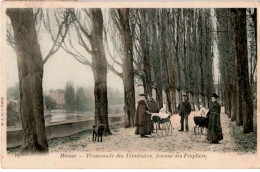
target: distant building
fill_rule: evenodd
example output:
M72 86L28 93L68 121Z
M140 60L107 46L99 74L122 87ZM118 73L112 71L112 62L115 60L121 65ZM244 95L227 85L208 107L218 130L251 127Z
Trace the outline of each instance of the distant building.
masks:
M51 97L56 103L56 108L59 109L64 109L65 107L65 91L60 89L55 89L57 90L52 89L50 90L49 91L49 97Z

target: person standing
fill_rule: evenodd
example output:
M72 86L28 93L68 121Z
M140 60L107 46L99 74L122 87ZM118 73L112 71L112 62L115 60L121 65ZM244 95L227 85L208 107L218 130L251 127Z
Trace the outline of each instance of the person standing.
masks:
M158 113L159 112L156 101L154 100L151 94L149 94L148 97L147 103L149 112L152 113Z
M185 128L187 133L189 130L188 121L188 117L191 111L191 106L189 100L188 102L188 98L187 95L183 95L182 98L184 99L182 99L183 101L179 104L178 109L179 114L181 118L181 122L180 120L181 125L181 129L177 131L183 132L181 131L184 131L184 120L185 122Z
M149 137L145 135L151 135L151 115L152 114L148 113L148 107L146 101L146 95L144 94L140 94L141 99L137 104L137 109L135 115L135 124L136 128L135 133L136 135L140 135L141 138L146 138Z
M223 137L221 123L220 119L220 115L221 107L218 102L217 100L219 96L215 93L214 93L211 95L212 105L208 113L207 112L207 116L209 120L208 127L207 140L212 143L218 144L221 139L222 141Z
M159 112L156 101L153 99L152 94L149 94L148 97L147 103L148 107L148 111L151 113L158 113ZM153 133L154 128L153 123L151 123L151 128Z

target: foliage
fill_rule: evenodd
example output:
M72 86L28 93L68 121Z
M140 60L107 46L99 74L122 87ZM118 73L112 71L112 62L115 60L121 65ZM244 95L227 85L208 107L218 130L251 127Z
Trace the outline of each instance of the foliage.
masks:
M121 92L117 89L114 89L110 87L109 86L107 91L108 99L108 103L110 106L113 105L119 105L124 103L123 96L124 95L119 93Z
M240 127L235 125L236 124L231 123L230 126L231 126L233 131L232 134L232 135L238 145L239 144L241 147L241 151L247 153L256 153L257 147L257 134L256 129L255 127L255 131L248 134L244 134L243 130Z
M49 96L44 96L44 103L46 108L52 110L50 109L55 109L56 105L56 102Z
M76 92L75 101L75 110L81 112L83 112L87 110L87 105L86 107L87 103L87 99L83 89L83 87L79 87L81 88L77 88Z
M67 83L66 84L65 93L64 97L65 95L66 109L69 111L73 111L75 108L75 89L73 84L69 82Z
M89 111L93 111L94 109L95 104L94 99L93 88L88 88L78 87L76 90L75 88L73 84L74 83L69 82L66 84L65 95L66 109L69 111L75 111L82 112ZM124 103L123 94L117 89L113 89L115 88L108 87L107 91L108 99L108 105L111 106L116 105L120 105Z
M7 100L14 100L19 101L20 100L20 96L19 87L18 83L16 84L14 85L16 86L10 87L7 89Z

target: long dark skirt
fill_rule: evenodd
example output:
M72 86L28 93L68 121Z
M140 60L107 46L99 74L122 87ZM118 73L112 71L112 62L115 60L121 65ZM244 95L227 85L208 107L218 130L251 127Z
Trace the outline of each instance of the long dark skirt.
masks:
M207 139L209 141L213 142L217 142L223 139L223 136L222 131L218 131L208 130Z
M223 139L222 129L220 121L220 114L214 112L210 114L209 119L208 131L207 136L207 140L213 142L217 142Z
M135 132L136 135L151 135L152 127L151 114L147 114L146 117L146 124L143 126L137 126Z

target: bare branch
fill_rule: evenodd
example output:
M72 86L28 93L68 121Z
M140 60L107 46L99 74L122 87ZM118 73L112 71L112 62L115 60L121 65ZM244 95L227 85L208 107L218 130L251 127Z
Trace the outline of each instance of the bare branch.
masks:
M43 61L43 64L45 64L51 56L57 52L60 48L67 34L67 33L70 23L68 20L69 20L70 12L69 14L66 10L65 13L65 15L64 19L59 26L58 34L57 34L56 38L53 43L53 45L49 52L46 56ZM62 31L63 27L65 27L65 31L64 32L66 33L62 34ZM61 40L59 43L58 41L60 37L61 39Z
M90 18L90 14L89 13L87 10L88 9L83 9L83 10L88 18Z
M121 78L123 78L123 73L121 72L117 72L119 71L115 70L115 68L107 62L107 66L109 67L111 71Z
M113 56L110 51L108 44L107 36L107 32L105 28L103 29L104 33L104 40L106 43L106 47L109 55L112 60L113 58L113 63L115 63L120 66L122 67L122 63L118 62L115 57L115 55Z
M87 60L85 56L83 55L78 51L77 50L74 46L71 40L71 36L69 36L69 39L68 39L70 47L81 57Z
M79 45L80 45L90 54L94 53L90 50L90 48L88 48L87 44L85 42L82 37L79 29L78 28L77 26L76 29L76 30L79 41Z
M122 30L120 25L119 24L119 20L117 16L117 14L115 10L110 10L110 15L113 21L120 33L122 33Z
M12 30L11 25L9 22L7 25L7 29L6 32L7 30L6 36L6 40L8 45L12 47L14 50L15 48L15 43Z
M88 39L91 39L91 35L86 32L86 31L77 17L74 12L71 12L73 19L77 21L77 23L79 26L81 30Z
M74 53L68 49L66 44L65 42L63 47L62 45L63 50L68 53L68 54L72 56L79 62L84 65L87 65L91 67L92 69L92 64L84 57L82 57L82 56L75 53Z
M56 40L55 39L52 32L50 24L51 22L50 21L49 14L49 10L46 11L46 16L45 14L43 22L45 27L45 28L50 34L52 41Z

